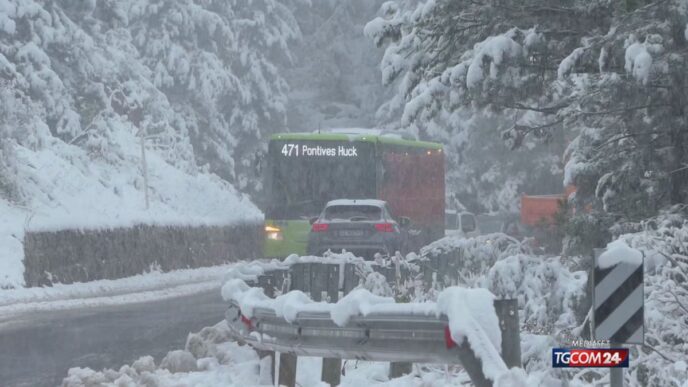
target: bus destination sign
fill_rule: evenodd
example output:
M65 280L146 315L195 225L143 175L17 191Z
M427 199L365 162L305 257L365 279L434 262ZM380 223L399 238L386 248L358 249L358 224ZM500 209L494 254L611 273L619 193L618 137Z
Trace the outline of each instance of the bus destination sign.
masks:
M287 143L282 146L281 154L286 157L358 157L358 148L354 145L349 145L345 146L343 145L331 146L311 145L291 143Z

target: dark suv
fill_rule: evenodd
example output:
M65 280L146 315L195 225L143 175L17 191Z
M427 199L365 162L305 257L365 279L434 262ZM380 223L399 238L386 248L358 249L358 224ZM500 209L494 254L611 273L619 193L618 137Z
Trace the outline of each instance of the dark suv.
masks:
M341 199L328 202L319 217L311 219L312 226L309 234L308 247L308 253L312 255L320 255L329 250L338 253L344 250L371 260L377 252L385 255L392 255L397 251L403 252L406 236L405 226L409 223L409 219L404 217L400 218L398 223L392 216L386 202L381 200L367 199L352 200L346 199Z

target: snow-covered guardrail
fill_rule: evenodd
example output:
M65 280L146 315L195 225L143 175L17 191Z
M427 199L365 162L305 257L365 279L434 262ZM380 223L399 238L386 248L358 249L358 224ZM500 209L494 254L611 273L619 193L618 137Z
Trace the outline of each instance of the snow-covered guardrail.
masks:
M323 380L332 384L338 383L342 359L421 363L462 364L476 386L491 386L501 378L512 378L522 374L509 370L507 365L520 367L520 356L518 316L515 300L496 300L488 290L449 287L441 291L436 302L412 303L396 303L394 298L374 295L362 287L352 288L351 273L361 273L366 268L397 273L397 283L402 272L398 265L394 270L365 263L337 260L293 260L284 264L275 264L238 269L223 287L223 296L230 304L225 316L235 340L248 344L264 353L280 353L280 384L293 385L294 368L297 356L316 356L325 358L323 369ZM325 370L326 363L335 368L334 372ZM262 287L250 287L245 280L255 285L260 283ZM332 302L317 302L314 297ZM283 377L282 372L291 373L290 377ZM504 343L513 346L504 350ZM414 277L410 270L407 277ZM293 359L285 358L285 353Z

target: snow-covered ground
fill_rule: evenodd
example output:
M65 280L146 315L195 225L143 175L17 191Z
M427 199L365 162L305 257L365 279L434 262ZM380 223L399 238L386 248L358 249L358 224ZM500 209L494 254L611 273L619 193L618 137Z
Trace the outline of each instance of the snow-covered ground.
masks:
M91 158L85 150L56 140L50 147L34 150L18 145L14 146L17 159L17 174L23 183L22 190L27 192L25 204L12 204L0 198L0 287L20 287L24 285L22 240L26 230L95 229L132 226L136 224L189 225L224 225L245 221L261 221L262 214L253 203L215 175L184 170L171 165L155 152L148 152L147 159L149 181L150 209L145 208L140 152L137 139L133 134L118 132L122 158L117 165Z
M63 284L57 284L51 287L37 288L22 288L0 291L0 323L10 323L18 317L36 312L83 308L101 307L145 302L189 295L221 288L226 272L236 264L229 264L220 266L194 269L179 270L165 273L155 271L117 280L101 280L85 283Z
M157 365L152 357L148 356L135 361L132 365L125 365L117 370L106 370L98 371L81 368L71 368L63 383L63 387L126 386L149 386L166 387L207 386L242 387L246 386L269 385L261 374L260 358L250 347L227 341L228 337L228 326L223 322L213 327L204 328L201 332L190 334L184 350L171 351ZM375 385L395 387L442 386L456 386L468 382L466 375L453 372L446 372L444 366L423 365L415 368L414 374L391 380L388 377L388 364L375 362L346 361L340 386L353 387ZM296 382L303 387L323 387L328 385L320 381L322 359L304 357L298 359Z
M521 343L523 370L500 371L500 386L588 387L608 383L608 369L554 369L551 365L551 348L571 346L574 339L580 339L585 314L587 275L578 269L580 257L546 257L529 255L526 248L515 241L496 234L471 240L444 240L432 246L446 251L458 246L473 254L476 260L481 256L491 264L479 265L469 258L464 268L468 287L488 288L493 294L518 295L522 330ZM688 368L685 361L688 349L684 339L688 333L685 315L688 293L684 284L688 271L688 227L684 225L664 225L657 229L623 235L609 246L612 251L622 246L626 252L643 255L645 265L645 317L646 321L645 346L631 346L630 368L624 372L627 386L688 386ZM117 370L71 369L63 386L123 385L130 386L152 385L163 386L237 386L265 384L257 354L248 348L229 341L225 322L188 336L185 349L171 353L156 366L149 357ZM370 294L366 283L336 304L316 303L300 291L289 293L268 301L258 289L248 289L241 279L249 279L271 267L316 258L310 257L291 257L287 262L247 263L229 269L222 296L241 298L242 310L252 303L275 308L287 319L294 318L299 310L325 308L341 322L353 314L365 314L375 310L406 308L416 313L434 314L440 306L444 313L465 316L483 309L464 301L480 297L455 288L422 297L425 302L402 306L389 297ZM415 365L413 374L392 380L387 378L388 364L346 361L342 386L370 385L407 387L452 386L469 383L468 377L460 368L437 365ZM301 386L320 386L320 358L299 358L297 381ZM466 319L459 323L465 333L472 322ZM479 325L484 330L495 323L482 319Z

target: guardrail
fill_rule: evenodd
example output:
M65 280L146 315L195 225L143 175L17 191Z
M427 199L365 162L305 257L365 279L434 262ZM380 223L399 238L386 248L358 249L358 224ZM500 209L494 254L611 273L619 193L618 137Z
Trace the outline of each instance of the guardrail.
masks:
M257 306L249 313L243 314L238 302L230 300L230 306L225 315L234 339L252 346L261 354L272 358L272 369L279 361L279 385L295 386L296 360L298 356L312 356L323 357L322 381L335 385L339 384L341 373L341 359L350 359L392 362L390 377L400 376L399 371L410 372L412 363L462 364L476 386L492 386L493 381L483 373L483 363L466 340L456 344L452 339L447 317L426 312L412 311L371 312L364 316L354 316L343 326L336 325L328 311L300 311L294 321L289 322L269 308ZM430 260L410 265L397 262L392 265L378 265L365 262L352 263L342 262L326 263L318 262L293 264L287 267L269 270L257 277L253 284L261 287L269 298L291 290L300 290L310 295L314 301L336 302L365 280L365 276L374 271L383 275L389 284L396 286L409 281L426 288L442 286L446 282L454 282L445 275L450 272L443 264L445 280L438 281L437 267ZM521 367L517 300L495 300L494 305L502 335L502 348L495 349L502 356L497 367ZM280 354L276 361L275 352Z

